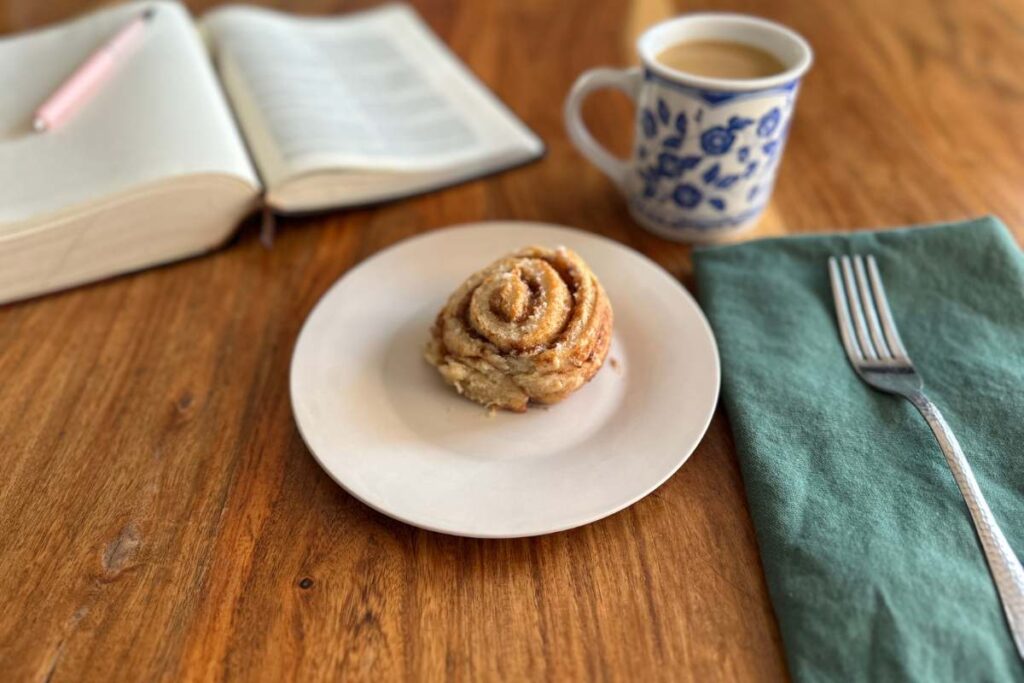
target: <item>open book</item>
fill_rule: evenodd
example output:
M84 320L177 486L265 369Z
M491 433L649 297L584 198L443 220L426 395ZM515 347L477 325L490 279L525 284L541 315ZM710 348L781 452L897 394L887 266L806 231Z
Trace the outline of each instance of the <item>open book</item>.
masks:
M175 1L116 6L62 25L0 40L0 83L6 85L0 103L0 303L191 255L218 246L263 200L272 211L287 213L363 204L429 190L522 163L541 155L544 146L440 42L410 8L399 4L341 17L305 18L238 6L215 10L197 22ZM147 6L157 9L140 44L65 125L41 135L31 132L32 113L78 64Z

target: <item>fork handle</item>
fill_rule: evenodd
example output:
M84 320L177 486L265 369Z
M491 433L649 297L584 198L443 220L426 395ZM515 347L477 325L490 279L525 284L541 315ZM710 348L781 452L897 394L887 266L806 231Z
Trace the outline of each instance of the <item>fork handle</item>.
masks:
M1024 568L1004 536L981 492L972 470L953 432L936 406L922 392L915 392L908 397L930 426L939 444L967 506L990 569L1019 655L1024 659Z

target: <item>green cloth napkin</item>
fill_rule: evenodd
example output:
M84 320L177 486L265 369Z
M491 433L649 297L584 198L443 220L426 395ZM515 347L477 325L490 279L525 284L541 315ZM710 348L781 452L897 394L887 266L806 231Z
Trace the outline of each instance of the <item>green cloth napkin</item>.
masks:
M925 380L926 394L939 406L959 440L998 522L1019 555L1024 551L1024 256L998 219L986 218L927 228L775 239L697 250L695 263L700 299L717 337L723 364L723 399L733 432L773 605L777 614L792 676L801 681L1024 681L1024 675L963 500L928 426L908 401L871 390L852 371L838 337L827 273L827 256L854 252L876 255L903 342Z

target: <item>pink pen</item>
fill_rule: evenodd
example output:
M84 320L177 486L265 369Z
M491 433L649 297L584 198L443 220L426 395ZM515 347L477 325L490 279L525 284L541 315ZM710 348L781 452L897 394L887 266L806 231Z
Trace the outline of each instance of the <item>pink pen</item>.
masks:
M147 9L121 29L106 43L92 54L34 113L33 128L38 132L50 130L64 122L80 105L87 97L91 95L112 71L118 60L126 55L142 36L147 23L155 14L154 9Z

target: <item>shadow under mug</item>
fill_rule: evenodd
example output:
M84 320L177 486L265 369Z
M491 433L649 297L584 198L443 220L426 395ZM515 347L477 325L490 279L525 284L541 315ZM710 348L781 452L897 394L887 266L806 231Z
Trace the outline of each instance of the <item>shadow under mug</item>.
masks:
M599 68L586 71L576 81L566 100L564 114L569 136L579 150L614 182L627 200L631 215L648 230L670 239L691 242L713 241L739 232L755 224L769 200L792 116L801 78L810 67L813 56L809 44L791 29L763 19L737 14L699 13L682 16L653 26L638 39L637 47L643 66L624 69ZM728 41L753 46L771 53L785 66L784 71L768 77L749 79L710 78L677 71L658 62L655 56L670 46L692 40ZM588 131L581 117L581 104L593 90L616 88L630 96L636 107L634 146L631 160L620 160L601 146Z

